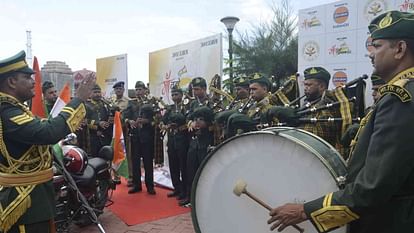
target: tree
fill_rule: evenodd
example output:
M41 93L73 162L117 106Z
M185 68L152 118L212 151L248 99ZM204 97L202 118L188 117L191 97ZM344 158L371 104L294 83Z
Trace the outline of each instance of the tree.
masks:
M295 16L288 0L282 0L278 6L274 1L272 5L273 17L270 22L261 22L249 32L242 33L238 32L239 39L234 39L233 50L234 50L233 69L234 76L249 76L255 73L261 73L268 77L272 77L278 86L288 76L296 73L297 69L298 40L297 33L297 17ZM232 80L225 80L224 84L225 88L232 90ZM228 68L223 71L228 73Z

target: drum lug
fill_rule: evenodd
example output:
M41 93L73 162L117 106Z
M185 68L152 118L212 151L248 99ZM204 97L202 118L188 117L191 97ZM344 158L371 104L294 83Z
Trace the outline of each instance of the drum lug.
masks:
M344 187L346 183L346 177L342 176L340 176L336 178L336 180L340 189L344 188Z

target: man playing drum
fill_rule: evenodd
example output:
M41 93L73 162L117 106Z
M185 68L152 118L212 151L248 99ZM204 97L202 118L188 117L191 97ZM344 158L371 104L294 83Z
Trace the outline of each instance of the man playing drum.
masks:
M370 55L375 71L387 84L379 89L381 97L363 120L355 138L357 142L351 154L347 182L343 190L337 191L303 204L286 204L271 210L268 224L272 224L271 229L282 230L286 227L309 219L319 232L326 232L349 223L351 233L373 232L378 233L397 233L414 232L414 143L414 102L413 98L414 90L414 34L412 30L414 26L414 14L395 11L391 11L383 14L374 19L369 26L374 49Z

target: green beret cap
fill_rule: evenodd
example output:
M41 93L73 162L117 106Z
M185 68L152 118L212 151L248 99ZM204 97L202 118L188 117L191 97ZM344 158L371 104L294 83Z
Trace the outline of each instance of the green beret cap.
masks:
M200 87L205 88L207 87L207 83L205 79L201 77L197 77L193 79L192 79L191 83L192 87Z
M250 78L250 83L257 83L262 84L267 86L268 90L270 90L271 84L270 80L262 75L258 73L256 73L256 75L255 73L251 79Z
M387 83L382 79L382 78L375 74L372 74L371 77L372 85L374 86L383 85Z
M93 90L101 90L101 87L97 84L96 83L92 89Z
M248 88L250 83L250 81L248 77L238 77L233 80L234 87L235 86L240 86L246 88Z
M116 82L112 87L113 88L118 88L119 87L124 88L124 84L126 84L122 81L118 81L120 82Z
M175 86L171 89L171 93L178 93L183 94L183 93L182 89L177 86Z
M146 89L146 87L145 83L141 81L137 81L135 85L135 88L142 88Z
M237 113L237 110L227 110L225 111L224 111L217 113L215 119L217 123L222 124L226 123L231 114Z
M325 82L327 84L329 84L330 77L330 73L325 69L321 67L311 67L304 70L304 78L305 80L312 79L318 79Z
M234 113L228 118L227 129L227 137L230 137L235 135L238 134L251 131L255 129L255 123L247 115L239 113Z
M5 60L0 60L0 77L5 77L5 76L14 72L20 72L30 74L34 74L35 72L30 68L29 67L25 59L26 59L26 55L24 51L20 51L19 53L9 58L3 59Z
M42 88L42 92L44 93L50 88L54 87L54 84L50 81L45 81L44 83L43 81Z
M198 108L196 108L193 114L195 120L197 118L202 118L207 122L213 122L214 118L214 113L212 109L208 107L204 106Z
M382 14L372 20L368 28L371 34L371 38L374 40L379 39L414 39L414 35L413 31L414 25L414 14L405 12L395 11L390 11Z

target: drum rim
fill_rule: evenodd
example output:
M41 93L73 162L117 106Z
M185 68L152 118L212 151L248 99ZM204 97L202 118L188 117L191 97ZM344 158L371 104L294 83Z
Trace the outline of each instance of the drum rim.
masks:
M279 134L279 135L297 143L301 145L314 154L321 160L324 165L330 172L336 182L338 187L340 186L339 181L336 179L341 176L335 172L329 165L330 165L328 161L318 152L316 151L306 143L299 139L283 133L281 130L282 134ZM273 129L281 129L292 130L292 129L303 133L318 139L318 141L322 143L330 149L333 153L337 154L340 161L345 168L347 168L347 166L346 162L336 149L336 148L322 138L317 135L302 129L291 127L271 127L263 130L264 131L270 131Z
M293 141L297 143L318 157L318 158L327 169L335 181L335 182L339 188L339 184L337 178L340 176L334 172L332 168L328 167L329 163L321 154L317 152L306 143L291 136L286 134L280 134L280 132L275 131L271 131L271 129L278 129L295 130L307 134L316 138L321 142L329 147L333 152L338 154L341 162L346 168L346 162L339 154L334 147L318 136L304 130L292 127L271 127L260 131L247 132L240 135L237 135L227 139L214 148L212 151L210 151L200 165L200 166L195 175L192 186L191 191L191 216L194 228L197 233L202 233L199 225L196 211L195 194L197 185L202 171L206 164L211 158L215 152L229 142L241 137L245 137L249 135L261 134L265 134L278 135L287 139Z

